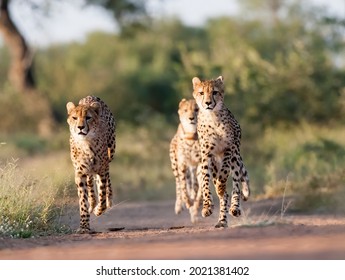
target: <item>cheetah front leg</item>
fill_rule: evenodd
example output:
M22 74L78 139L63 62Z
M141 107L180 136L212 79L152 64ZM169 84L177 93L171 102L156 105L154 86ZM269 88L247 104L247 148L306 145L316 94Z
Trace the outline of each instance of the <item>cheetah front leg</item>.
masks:
M189 168L190 178L190 183L189 181L190 187L190 197L193 202L196 198L199 187L198 181L197 178L197 168L195 167L191 167Z
M218 220L217 224L214 226L217 228L223 228L228 226L227 219L228 206L228 202L229 196L226 190L226 186L228 177L230 173L229 169L228 158L229 160L228 153L229 152L225 152L223 160L221 162L217 161L213 156L211 162L213 182L220 204L220 208Z
M202 186L201 184L203 197L203 202L202 217L206 217L211 215L213 211L214 205L213 206L212 196L209 185L210 183L210 174L208 158L207 153L202 159L201 167L202 177Z
M193 204L188 194L187 187L187 181L190 181L190 178L188 178L189 174L187 174L187 166L184 164L180 164L178 167L178 172L179 182L182 200L185 204L187 209L189 209L192 205Z
M228 206L228 201L229 197L227 192L226 189L226 185L227 179L225 178L219 179L222 177L219 177L216 181L215 187L219 200L220 204L220 208L218 220L217 224L214 226L217 228L223 228L228 226L227 218Z
M175 207L175 214L180 214L182 210L182 201L181 190L180 186L178 170L177 159L176 153L172 147L170 149L170 154L171 166L175 179L176 196Z
M233 186L231 198L231 205L229 211L230 214L235 217L239 217L241 215L240 202L241 195L240 184L239 180L235 178L233 178Z
M179 179L178 168L178 164L176 146L177 144L176 135L172 140L170 144L169 157L170 155L171 166L175 180L176 195L175 208L175 214L180 214L182 210L183 207L182 202L181 189Z
M242 163L241 172L240 170L241 176L241 181L242 185L241 196L244 201L247 201L250 195L250 189L249 178L248 173L243 163L242 158L240 158Z
M178 176L175 180L176 188L176 193L175 210L175 214L180 214L182 212L183 208L182 198L180 184L178 178Z
M233 185L231 199L231 205L229 211L229 212L232 216L237 217L241 215L240 203L241 195L242 197L242 192L240 187L240 183L242 178L241 169L242 163L239 156L234 155L231 159L230 163L231 169L231 173L233 181Z
M98 174L97 177L97 187L99 199L98 203L96 207L93 212L96 216L100 216L101 214L105 212L106 208L106 186L107 180L105 174Z
M90 223L89 225L90 214L88 211L87 203L88 199L86 186L87 186L86 180L87 176L84 174L76 173L75 178L75 182L77 187L79 200L80 223L79 230L78 228L77 233L89 233L90 231Z
M110 178L109 172L107 172L106 175L106 208L109 209L112 207L112 188Z
M191 221L192 223L196 223L198 220L198 214L199 208L201 204L202 200L202 189L200 186L199 188L200 184L199 182L202 182L201 177L201 167L199 164L198 167L193 169L194 173L194 190L196 194L195 195L193 206L189 209L190 211Z
M87 190L88 196L89 208L88 212L91 214L96 205L96 201L95 194L94 186L93 175L89 175L88 177L87 175Z

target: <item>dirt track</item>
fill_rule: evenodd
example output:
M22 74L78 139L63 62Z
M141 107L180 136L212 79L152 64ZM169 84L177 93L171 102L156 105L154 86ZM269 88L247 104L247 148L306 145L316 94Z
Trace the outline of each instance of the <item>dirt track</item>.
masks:
M90 235L80 235L76 234L16 240L12 239L0 239L0 259L254 259L345 259L345 216L323 215L292 215L286 212L283 219L279 219L279 212L281 208L281 201L264 200L266 201L248 202L243 204L245 215L241 218L230 218L230 227L226 229L218 229L214 228L217 218L217 211L211 217L204 219L200 217L200 222L194 226L190 222L188 212L184 211L178 217L174 213L174 201L132 203L128 202L117 205L107 213L98 218L92 217L91 225L98 233ZM74 211L67 221L74 229L78 227L78 212ZM121 228L125 229L113 231Z

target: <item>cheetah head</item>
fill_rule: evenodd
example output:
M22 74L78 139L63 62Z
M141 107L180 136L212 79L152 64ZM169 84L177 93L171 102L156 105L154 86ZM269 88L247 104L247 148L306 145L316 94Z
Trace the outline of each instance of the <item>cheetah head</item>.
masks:
M68 115L67 122L69 125L71 135L77 139L83 139L93 137L96 133L95 129L97 128L98 124L98 119L100 108L100 104L97 102L95 102L90 105L81 105L75 106L72 102L68 102L66 106Z
M223 77L219 75L218 79L201 81L197 76L192 79L193 87L193 95L200 110L207 111L212 111L219 110L222 106L224 99L224 88Z
M179 107L178 111L180 122L183 128L183 130L186 136L186 138L191 138L191 139L195 138L196 133L197 129L197 117L198 107L194 99L189 100L183 99L179 102Z

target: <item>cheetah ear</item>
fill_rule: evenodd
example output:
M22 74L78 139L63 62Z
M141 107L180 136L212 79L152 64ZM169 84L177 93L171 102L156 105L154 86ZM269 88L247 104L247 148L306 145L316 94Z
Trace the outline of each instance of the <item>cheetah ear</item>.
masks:
M216 80L218 82L222 82L222 84L224 80L223 76L219 76Z
M185 101L186 103L186 99L184 97L179 103L179 108Z
M194 77L192 80L194 90L196 88L197 86L197 85L201 83L201 81L198 77Z
M99 115L101 110L101 106L99 102L93 102L90 107L95 111L97 115Z
M75 106L72 102L68 102L66 105L68 115L69 113L70 115L71 111L75 108Z

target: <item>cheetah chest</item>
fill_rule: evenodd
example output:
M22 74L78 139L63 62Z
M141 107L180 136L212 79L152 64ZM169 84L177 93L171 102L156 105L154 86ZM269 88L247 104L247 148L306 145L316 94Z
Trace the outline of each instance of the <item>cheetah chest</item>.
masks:
M199 162L199 156L200 158L199 150L199 146L198 141L193 140L189 140L183 139L185 140L180 140L180 142L178 152L178 158L179 158L181 162L185 162L187 165L192 166L196 166Z
M109 161L107 154L107 149L98 144L98 146L94 145L90 145L90 142L86 141L79 141L74 143L72 146L72 155L71 153L72 160L76 169L81 169L87 173L97 173L105 167Z
M224 153L225 149L227 149L231 143L233 137L233 133L231 129L231 125L228 123L224 117L213 114L209 114L200 119L199 134L201 134L200 140L204 148L217 157L221 157Z

